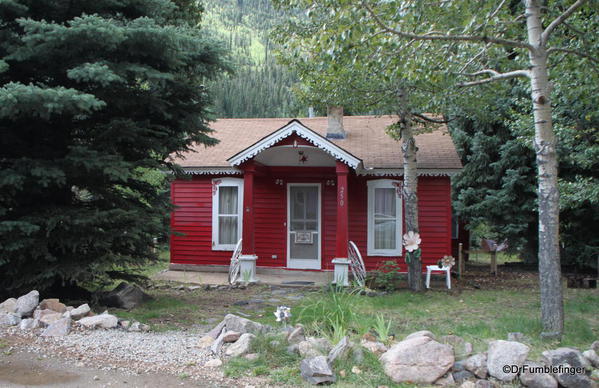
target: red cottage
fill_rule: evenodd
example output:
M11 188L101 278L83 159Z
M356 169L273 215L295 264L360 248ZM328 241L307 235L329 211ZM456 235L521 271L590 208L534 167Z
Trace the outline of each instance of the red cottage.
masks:
M391 139L385 132L385 128L397 120L393 116L337 116L295 119L270 118L266 119L222 119L213 123L214 135L221 143L213 147L196 146L195 150L176 160L191 178L174 180L171 187L171 199L176 207L171 218L171 269L227 271L235 245L242 239L241 260L255 260L258 274L266 268L313 270L333 270L333 258L348 258L348 242L353 241L361 252L367 270L374 270L381 261L397 260L406 272L405 253L402 248L402 235L406 232L403 220L401 190L403 169L400 143ZM446 127L417 137L419 217L423 265L434 264L443 256L451 254L452 211L450 189L450 176L460 171L461 163Z

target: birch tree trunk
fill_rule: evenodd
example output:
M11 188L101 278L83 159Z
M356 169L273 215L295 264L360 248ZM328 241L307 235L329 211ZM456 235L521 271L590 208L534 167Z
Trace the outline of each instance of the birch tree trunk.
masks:
M526 0L526 9L528 40L532 47L529 51L531 67L531 95L533 106L535 133L534 143L538 173L539 246L539 273L541 300L541 314L543 329L542 336L548 338L559 338L562 334L564 321L559 244L559 201L556 146L556 141L552 125L552 113L550 97L551 90L548 76L546 42L542 41L541 5L539 0Z
M402 146L404 177L403 188L402 192L403 196L406 231L419 232L417 186L418 182L417 169L417 149L414 137L411 117L407 103L407 97L403 91L399 94L400 112L400 131ZM408 266L408 279L409 287L414 291L422 291L423 287L421 263L421 258L412 258Z

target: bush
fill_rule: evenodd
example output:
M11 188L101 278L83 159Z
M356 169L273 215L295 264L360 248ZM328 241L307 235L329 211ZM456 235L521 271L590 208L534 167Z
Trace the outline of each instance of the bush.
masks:
M387 291L391 291L399 288L399 283L401 279L400 266L398 262L394 260L390 260L379 264L374 272L373 277L371 281L371 288L383 289Z

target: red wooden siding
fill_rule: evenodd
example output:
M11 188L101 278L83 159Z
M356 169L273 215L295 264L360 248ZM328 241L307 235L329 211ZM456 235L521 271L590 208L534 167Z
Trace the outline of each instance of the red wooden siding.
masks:
M254 185L255 244L258 266L286 267L287 227L287 183L320 183L322 196L321 212L322 252L322 269L332 269L331 261L335 255L336 221L336 186L326 184L327 180L335 181L334 169L312 169L309 173L299 174L299 169L276 168L271 170L272 174L256 176ZM177 180L171 184L171 200L177 206L171 217L171 229L185 236L171 236L171 262L178 264L209 264L228 265L231 251L213 251L211 246L212 190L211 181L214 176L194 176L193 180ZM418 182L420 234L422 238L423 264L434 264L443 256L451 253L451 217L450 182L448 177L421 177ZM349 239L355 242L362 253L368 270L374 269L381 262L394 258L388 257L367 257L367 178L350 175L348 195L349 205ZM402 269L406 270L403 255L400 259ZM276 179L283 179L283 184L276 184ZM289 179L291 175L299 178Z

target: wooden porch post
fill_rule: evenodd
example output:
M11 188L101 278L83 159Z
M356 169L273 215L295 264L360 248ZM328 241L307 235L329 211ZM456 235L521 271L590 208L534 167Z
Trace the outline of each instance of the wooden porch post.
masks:
M336 230L336 250L335 252L336 258L348 258L348 177L349 169L347 165L342 162L338 161L336 163L337 187L337 207Z
M254 204L253 193L254 178L256 171L256 166L251 162L245 166L244 171L243 202L243 213L242 240L243 238L242 247L242 255L255 255L254 228L254 209L253 202Z

